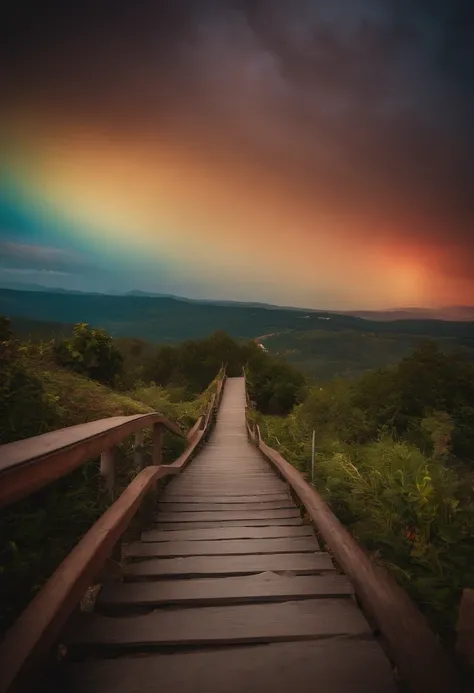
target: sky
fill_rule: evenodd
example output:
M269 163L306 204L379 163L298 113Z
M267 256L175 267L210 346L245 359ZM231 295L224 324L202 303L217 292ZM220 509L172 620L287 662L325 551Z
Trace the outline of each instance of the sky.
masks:
M474 304L474 4L469 0L163 0L36 2L23 1L4 7L0 32L0 285L35 284L79 290L124 292L135 289L199 298L245 300L336 310Z

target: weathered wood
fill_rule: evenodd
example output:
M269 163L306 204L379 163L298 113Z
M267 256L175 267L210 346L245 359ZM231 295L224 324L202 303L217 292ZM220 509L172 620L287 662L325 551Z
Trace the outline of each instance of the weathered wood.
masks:
M239 499L248 496L254 496L262 497L262 501L268 497L272 497L276 495L280 496L284 495L288 496L287 485L277 490L266 490L254 489L250 492L241 492L229 487L219 490L217 495L225 501L229 498ZM174 483L178 480L174 478L163 493L163 497L171 499L175 497L184 498L204 498L207 496L216 496L216 492L208 488L197 491L196 489L188 489L180 490Z
M199 645L276 642L348 635L355 636L367 636L371 634L370 627L360 611L350 599L329 599L312 599L282 603L272 603L232 606L214 606L189 609L157 610L145 615L138 615L133 618L114 617L92 614L83 614L82 624L77 625L66 641L68 647L79 645L111 646L130 648L154 646Z
M397 693L389 663L377 643L354 639L333 638L323 640L269 644L168 654L154 654L146 657L94 660L68 665L58 689L74 693L106 693L155 693L159 690L181 693L285 693L291 691L314 691L318 693Z
M165 530L150 530L142 532L141 537L141 542L160 542L179 541L183 540L190 541L216 541L236 539L260 539L286 537L314 536L312 528L308 525L292 526L275 526L257 527L249 526L238 527L226 525L220 528L196 529L194 527L183 530L176 530L172 532Z
M320 552L319 553L289 554L272 554L237 556L196 556L191 557L151 559L126 565L124 569L124 576L128 578L136 577L185 576L214 575L243 575L267 571L278 572L285 572L289 571L295 574L307 575L330 571L334 571L334 566L328 554Z
M291 538L278 538L208 541L186 541L160 542L135 542L124 548L124 555L129 558L171 557L192 556L202 556L237 555L292 553L310 553L320 550L315 537L293 537Z
M158 413L141 415L116 417L78 425L0 446L0 507L4 507L29 495L71 472L85 462L99 456L102 452L115 446L126 437L158 422L177 435L185 437L180 428Z
M195 521L191 524L188 522L163 522L162 520L154 527L164 531L190 529L204 529L224 527L257 527L280 526L294 526L303 525L302 518L293 518L266 519L262 520L258 519L241 520L211 521L201 522Z
M162 464L162 455L163 433L163 426L159 423L155 423L153 427L153 449L152 453L153 465L158 466Z
M338 520L321 497L281 455L261 441L260 450L292 487L300 499L336 559L351 581L366 611L379 627L392 657L403 677L415 693L445 693L456 688L459 674L420 612L407 595L386 570L375 564Z
M116 448L111 448L101 454L100 463L100 474L103 480L104 491L112 497L114 492L115 478L115 474Z
M219 503L238 508L241 504L254 503L265 504L279 502L292 502L288 494L284 493L276 494L265 496L192 496L170 495L166 490L159 496L159 503L167 506L170 504L190 504Z
M175 521L179 522L210 521L240 520L294 518L300 517L300 511L296 508L287 508L289 509L271 510L221 511L205 512L207 511L197 512L180 512L176 513L170 512L160 512L155 515L155 521L171 522Z
M157 507L159 512L204 512L211 512L233 510L243 511L262 510L273 510L295 508L295 504L288 498L281 501L260 502L233 504L219 502L213 503L169 503L158 503Z
M176 484L175 489L184 495L187 493L201 496L207 492L210 495L218 496L219 495L225 496L225 492L229 490L228 485L222 483L218 484L210 484L206 485L198 484L194 485L187 482L186 484ZM262 484L244 483L235 483L232 487L236 495L250 495L255 493L256 487ZM269 495L281 492L285 490L285 486L278 484L264 484L267 486ZM169 467L173 469L173 465L168 465Z
M97 606L99 610L114 607L125 607L142 606L155 607L168 604L197 605L227 604L294 600L312 598L349 596L354 590L345 576L329 573L324 575L298 576L284 576L269 572L256 575L220 578L206 578L182 580L166 580L149 583L112 583L104 586L98 597Z
M158 479L166 475L166 468L150 466L141 472L131 483L119 498L101 517L86 534L62 563L50 579L19 617L5 637L0 646L0 692L30 690L25 683L32 669L47 652L87 588L99 571L136 512L145 493Z

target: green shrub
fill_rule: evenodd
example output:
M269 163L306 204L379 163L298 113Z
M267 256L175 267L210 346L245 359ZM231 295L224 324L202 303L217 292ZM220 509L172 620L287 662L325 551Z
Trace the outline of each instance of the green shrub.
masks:
M89 327L86 323L80 323L74 326L72 338L57 342L54 349L54 354L59 365L67 367L102 383L112 384L117 376L121 373L123 365L123 356L115 345L112 338L103 330Z

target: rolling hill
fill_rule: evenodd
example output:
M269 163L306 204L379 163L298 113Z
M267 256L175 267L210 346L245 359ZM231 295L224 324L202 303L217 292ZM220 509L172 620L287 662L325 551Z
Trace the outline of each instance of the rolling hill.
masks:
M455 340L467 346L474 346L474 323L462 321L445 321L426 319L411 319L383 321L372 321L352 315L291 309L244 304L223 305L168 297L157 297L129 295L117 296L98 294L27 291L0 289L0 314L15 318L28 318L39 321L70 324L84 322L104 328L115 336L131 336L155 342L174 342L186 339L203 337L219 328L234 337L251 339L263 335L293 331L300 333L307 333L316 331L337 332L352 330L359 333L392 335L396 334L421 335Z

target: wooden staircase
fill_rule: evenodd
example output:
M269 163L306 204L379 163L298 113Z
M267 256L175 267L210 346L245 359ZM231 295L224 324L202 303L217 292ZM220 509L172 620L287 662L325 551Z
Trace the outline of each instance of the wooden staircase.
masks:
M303 523L300 511L291 498L288 485L278 478L247 437L245 417L245 386L243 377L227 380L216 424L209 441L187 470L170 482L159 499L153 525L141 534L141 541L126 546L123 582L106 584L100 592L94 613L81 613L65 635L69 661L59 670L61 688L79 693L148 693L162 691L221 693L255 692L288 693L301 685L326 693L396 692L391 665L373 635L372 629L354 600L353 588L345 576L337 571L330 556L321 549L310 525Z

